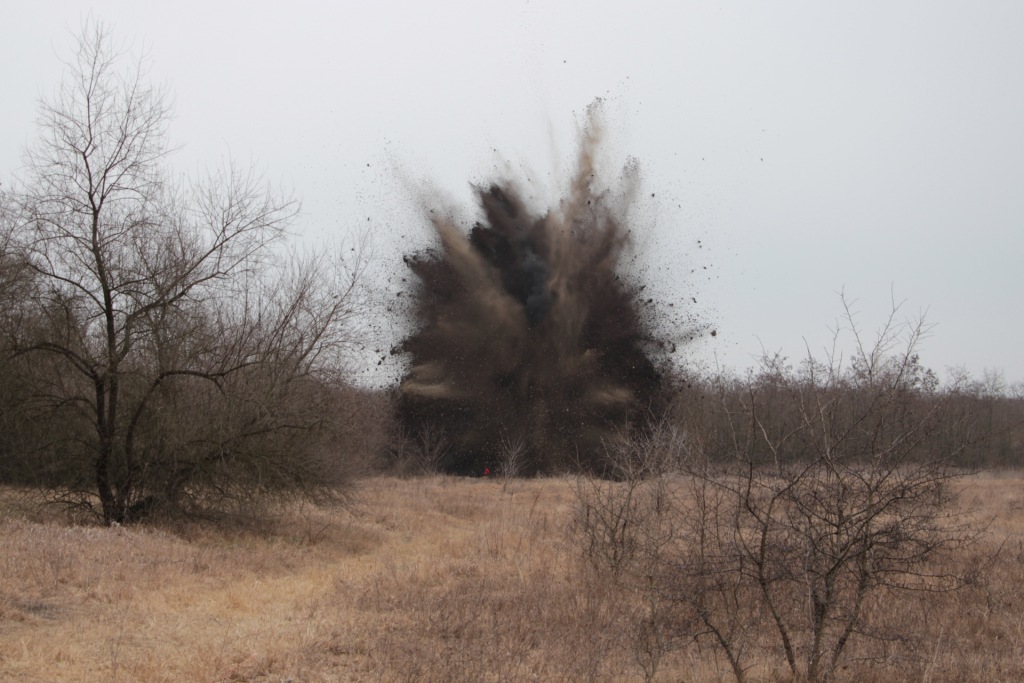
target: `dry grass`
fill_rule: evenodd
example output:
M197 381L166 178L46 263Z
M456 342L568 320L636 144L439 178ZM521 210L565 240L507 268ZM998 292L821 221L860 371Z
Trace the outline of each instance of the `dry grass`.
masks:
M357 505L348 510L303 509L259 528L212 529L199 527L168 529L75 527L20 509L16 500L0 501L0 681L621 681L641 679L633 654L631 607L581 565L569 535L574 497L573 481L560 479L516 481L503 492L502 481L437 479L376 479L363 483ZM964 492L966 502L977 501L981 516L992 518L992 539L1003 547L985 582L937 602L932 595L897 609L880 602L890 623L924 634L917 647L881 653L877 661L852 659L842 675L849 680L986 681L1024 679L1024 480L1018 472L972 479ZM658 680L729 681L726 667L710 650L680 649L666 661ZM757 668L771 681L782 666L766 660Z

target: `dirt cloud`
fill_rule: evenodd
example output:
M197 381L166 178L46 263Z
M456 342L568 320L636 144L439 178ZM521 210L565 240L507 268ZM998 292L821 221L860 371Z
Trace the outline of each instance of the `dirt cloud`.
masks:
M628 167L616 191L600 189L594 162L601 130L593 113L583 129L575 172L564 196L555 208L540 213L530 208L517 184L505 181L476 189L483 216L468 232L449 218L432 218L437 235L436 247L404 257L415 277L408 310L413 330L397 350L407 355L409 368L400 385L399 418L410 432L442 429L450 446L442 466L453 473L479 474L498 465L503 445L519 442L526 446L528 472L552 472L574 470L603 471L607 442L642 424L663 407L665 383L660 360L666 347L655 338L648 299L643 299L644 284L627 268L632 236L628 216L638 180Z

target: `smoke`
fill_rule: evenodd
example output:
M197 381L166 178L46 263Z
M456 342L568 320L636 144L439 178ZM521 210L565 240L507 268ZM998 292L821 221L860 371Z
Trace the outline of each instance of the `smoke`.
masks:
M408 309L413 331L397 349L408 356L409 370L400 385L399 417L411 432L443 430L450 445L443 468L458 473L480 473L498 463L502 448L517 441L527 448L529 472L554 472L580 469L602 472L608 442L642 424L663 407L665 382L660 368L665 346L655 339L650 302L642 297L644 286L627 266L632 244L628 217L638 184L636 167L627 167L617 192L599 188L594 158L601 132L593 111L582 133L576 169L559 205L541 214L530 208L514 182L499 182L476 190L484 218L467 232L450 218L432 218L438 240L437 247L404 257L415 278Z

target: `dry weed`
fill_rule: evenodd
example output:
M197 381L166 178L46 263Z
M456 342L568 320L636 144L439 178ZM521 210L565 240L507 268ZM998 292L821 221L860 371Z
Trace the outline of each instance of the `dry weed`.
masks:
M308 683L334 681L631 681L644 679L634 646L645 612L584 567L567 533L573 505L574 483L561 479L522 480L503 492L502 481L432 477L406 480L383 478L365 482L353 509L299 508L267 525L221 529L197 526L171 529L74 527L58 519L26 518L4 498L0 506L0 681L248 681ZM976 497L981 517L993 519L990 548L1003 548L983 580L943 602L924 595L909 608L894 613L882 599L873 605L894 633L916 631L922 635L911 652L882 643L864 645L849 657L841 681L967 681L1020 680L1024 669L1024 480L1005 475L974 477L963 492L968 502ZM669 653L659 663L657 681L727 681L727 664L712 651L690 648ZM755 661L754 680L779 680L773 661Z

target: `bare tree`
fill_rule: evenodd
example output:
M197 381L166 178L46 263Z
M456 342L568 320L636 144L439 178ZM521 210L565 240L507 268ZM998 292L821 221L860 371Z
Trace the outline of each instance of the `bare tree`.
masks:
M91 21L83 29L59 91L41 105L39 141L26 153L27 179L20 200L22 242L39 285L40 316L18 336L16 350L20 356L46 356L53 369L45 380L54 403L90 427L90 436L74 436L63 446L59 459L87 459L103 521L122 522L144 512L158 494L171 499L199 481L227 492L229 481L243 489L288 481L268 474L285 461L267 456L240 458L238 442L322 426L325 417L282 407L306 399L327 368L337 368L360 303L356 287L361 271L359 256L341 269L325 255L284 258L276 247L297 212L297 202L273 192L255 172L231 166L188 185L172 179L165 167L170 106L167 91L148 85L143 61L121 68L127 58L104 25Z
M513 481L522 474L525 467L528 454L526 442L520 437L503 435L501 439L498 472L502 479L502 491L506 492Z
M797 372L777 356L769 356L744 381L718 377L705 388L709 399L699 420L692 420L685 456L673 473L627 478L624 484L605 484L607 494L581 496L580 524L588 554L610 568L623 585L657 607L658 626L679 643L708 640L724 655L736 680L744 681L754 651L778 653L795 678L812 681L831 681L850 641L905 641L914 634L889 632L868 607L883 594L889 601L920 591L939 593L957 589L972 577L957 568L956 555L975 542L980 532L957 504L954 483L965 471L951 464L972 439L971 415L962 411L953 386L942 391L919 363L917 349L926 328L921 320L900 321L897 306L874 339L864 339L844 298L845 322L855 347L848 366L837 349L820 362L811 355Z

